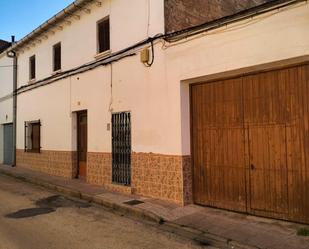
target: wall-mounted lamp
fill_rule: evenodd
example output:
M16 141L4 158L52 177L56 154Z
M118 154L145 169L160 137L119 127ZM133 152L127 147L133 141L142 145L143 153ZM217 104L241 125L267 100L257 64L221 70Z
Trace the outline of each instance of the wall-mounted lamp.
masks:
M7 52L7 56L10 58L15 58L16 56L16 52L11 50Z

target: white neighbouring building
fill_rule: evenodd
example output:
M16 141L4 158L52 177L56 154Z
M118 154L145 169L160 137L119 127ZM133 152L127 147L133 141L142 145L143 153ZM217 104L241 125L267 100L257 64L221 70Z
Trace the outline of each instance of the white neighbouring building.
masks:
M2 40L0 40L0 164L13 165L13 103L13 59L8 57L4 51L10 46L10 43Z
M307 159L309 155L308 114L307 98L309 94L309 4L305 1L258 1L259 5L237 10L227 15L197 23L183 9L188 8L201 13L200 19L206 18L209 10L199 7L200 1L165 0L130 0L130 4L123 0L78 0L49 20L10 48L18 53L17 139L17 166L27 168L62 177L83 179L89 183L103 186L107 189L157 198L175 202L182 205L194 203L254 214L309 223L309 198L305 191L309 188L309 166ZM188 15L187 22L183 24L176 18Z

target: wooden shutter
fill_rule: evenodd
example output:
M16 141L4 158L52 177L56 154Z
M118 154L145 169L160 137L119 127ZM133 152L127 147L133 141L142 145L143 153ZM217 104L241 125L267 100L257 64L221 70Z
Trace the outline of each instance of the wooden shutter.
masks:
M61 43L57 43L59 44L54 45L53 50L53 55L54 53L53 60L54 60L53 63L54 67L53 70L56 71L61 69Z
M40 152L40 123L33 123L32 126L32 150L35 152Z
M28 123L26 122L24 122L24 151L26 152L28 149L28 143L29 139L28 130Z
M25 152L35 152L40 153L40 147L41 149L40 142L40 129L41 125L40 121L33 121L31 122L25 122Z
M108 17L107 19L106 19L102 21L98 24L98 35L99 49L99 53L106 51L110 49L110 22Z
M30 80L33 79L35 79L36 75L35 73L36 69L35 60L35 55L34 55L30 57L29 60L29 76Z

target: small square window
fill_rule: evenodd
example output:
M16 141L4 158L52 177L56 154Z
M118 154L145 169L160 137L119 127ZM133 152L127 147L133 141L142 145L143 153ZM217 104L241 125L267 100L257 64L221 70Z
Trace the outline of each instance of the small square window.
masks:
M97 25L98 43L98 53L101 53L110 50L110 23L109 16L101 21L99 21Z
M31 80L35 79L36 75L36 66L35 55L34 55L30 57L29 60L29 79Z
M40 121L28 121L30 122L25 122L25 152L41 153L40 152L40 131L41 125Z
M61 69L61 43L58 43L53 46L53 71L57 71Z

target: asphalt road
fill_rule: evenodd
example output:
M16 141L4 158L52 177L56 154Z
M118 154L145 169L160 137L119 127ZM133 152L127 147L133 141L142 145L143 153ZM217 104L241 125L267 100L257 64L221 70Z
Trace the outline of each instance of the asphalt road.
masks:
M0 175L0 249L103 249L108 248L122 249L131 248L144 249L167 248L171 249L194 248L205 248L193 242L161 230L158 227L143 221L135 220L110 211L99 206L91 205L87 202L83 202L77 199L70 199L56 193L50 192L42 188L7 177Z

